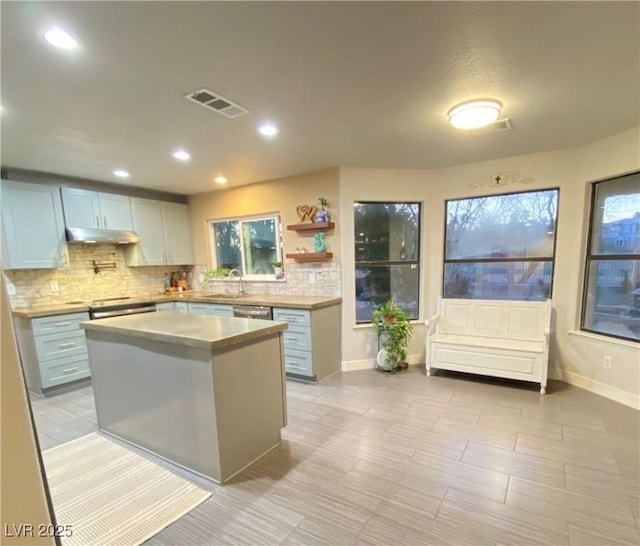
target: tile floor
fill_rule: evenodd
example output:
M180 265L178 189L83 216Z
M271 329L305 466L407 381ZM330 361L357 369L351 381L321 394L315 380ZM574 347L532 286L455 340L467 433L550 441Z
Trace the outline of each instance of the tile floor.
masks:
M639 412L561 382L551 382L547 396L541 396L534 385L441 373L428 379L418 366L396 374L367 370L337 375L318 385L288 382L288 426L284 429L282 446L256 463L228 485L214 488L211 498L148 541L147 545L271 544L504 545L547 544L603 545L608 544L639 544L639 445L640 427ZM33 400L33 409L43 450L97 429L91 387L49 398Z

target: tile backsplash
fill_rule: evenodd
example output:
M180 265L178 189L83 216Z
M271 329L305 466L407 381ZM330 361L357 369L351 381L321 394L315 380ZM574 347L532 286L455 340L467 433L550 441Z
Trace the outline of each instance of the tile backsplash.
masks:
M203 285L199 283L199 276L208 266L176 266L126 267L122 246L116 245L68 245L70 267L55 269L4 270L9 282L15 286L16 294L9 297L13 308L78 301L89 301L113 297L128 296L140 298L152 297L163 291L164 273L175 271L186 271L189 286L197 290L224 292L229 286L226 280L214 281ZM339 297L341 293L340 263L334 262L302 264L285 262L285 279L281 281L244 282L248 294L277 294ZM94 262L116 265L113 269L104 269L98 273L94 273Z

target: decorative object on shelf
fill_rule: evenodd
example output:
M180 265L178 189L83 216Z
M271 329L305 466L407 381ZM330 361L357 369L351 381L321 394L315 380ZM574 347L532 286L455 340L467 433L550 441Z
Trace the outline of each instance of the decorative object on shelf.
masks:
M408 367L406 361L406 349L414 328L410 325L407 313L395 303L395 298L372 310L372 322L376 329L378 345L382 347L377 356L378 367L386 371L391 371Z
M296 208L296 213L297 213L301 223L309 222L313 222L315 215L317 211L317 207L313 206L305 205L298 205Z
M282 262L275 262L272 264L274 271L276 280L277 279L283 279L284 277L283 264Z
M516 171L495 171L489 174L479 177L477 181L468 186L472 188L483 186L497 187L501 187L511 183L528 184L533 182L535 178L522 176Z
M315 223L324 223L329 222L329 215L328 211L323 208L329 204L326 198L323 197L319 197L318 202L322 208L316 212L315 217Z
M323 233L321 232L317 232L314 236L314 253L318 253L326 251L327 248Z

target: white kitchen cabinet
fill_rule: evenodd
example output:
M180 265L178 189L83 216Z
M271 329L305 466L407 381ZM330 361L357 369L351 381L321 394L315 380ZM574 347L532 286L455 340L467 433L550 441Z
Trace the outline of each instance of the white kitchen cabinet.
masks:
M125 250L126 265L131 266L176 265L189 265L194 263L191 241L188 206L184 204L145 199L137 198L131 198L133 229L141 238L139 243L129 245Z
M90 372L85 332L79 326L79 322L90 319L87 311L35 318L19 317L14 318L15 330L27 386L33 392L40 394L50 393L52 388L90 377Z
M189 302L187 305L188 313L195 314L202 314L220 316L229 317L233 317L233 305L217 304L195 303Z
M129 196L98 192L81 189L64 187L62 191L62 196L66 226L70 228L89 228L98 229L129 230L133 229L130 199Z
M273 308L273 320L288 322L288 329L283 332L284 361L287 377L315 381L319 381L341 370L340 327L341 305L334 305L327 307L311 310L287 308Z
M59 268L68 264L64 219L59 187L2 180L2 219L3 225L2 236L3 268L10 269Z
M156 303L156 311L174 311L174 303L172 302L163 302L159 303Z

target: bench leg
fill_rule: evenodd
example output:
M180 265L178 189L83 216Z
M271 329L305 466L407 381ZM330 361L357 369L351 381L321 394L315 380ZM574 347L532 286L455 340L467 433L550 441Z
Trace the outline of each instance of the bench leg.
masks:
M541 393L543 396L546 392L546 385L541 384L540 394Z
M431 376L430 368L428 366L426 369L426 376L429 377Z

